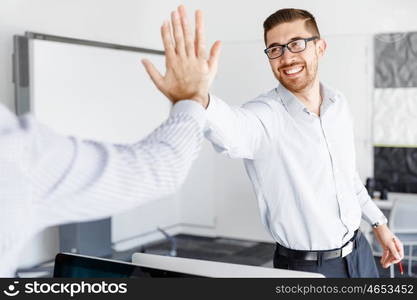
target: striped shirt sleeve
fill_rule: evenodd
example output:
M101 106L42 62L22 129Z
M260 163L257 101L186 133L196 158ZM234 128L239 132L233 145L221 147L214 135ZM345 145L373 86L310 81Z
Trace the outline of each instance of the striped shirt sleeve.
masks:
M205 109L193 100L179 101L172 109L168 119L144 139L132 145L102 143L94 141L61 136L36 122L32 117L27 117L21 122L26 124L19 129L25 131L27 142L25 156L27 171L32 183L31 195L34 208L37 213L37 227L41 228L62 223L89 220L109 216L144 204L153 199L158 198L174 193L184 181L193 161L198 155L201 145L203 128L205 124Z

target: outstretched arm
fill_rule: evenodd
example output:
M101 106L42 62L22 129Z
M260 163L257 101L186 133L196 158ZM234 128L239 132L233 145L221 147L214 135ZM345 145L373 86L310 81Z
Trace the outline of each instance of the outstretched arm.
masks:
M139 206L153 199L175 192L183 182L193 161L197 156L201 145L205 114L203 107L194 101L182 101L175 105L168 120L146 138L134 145L121 145L109 144L58 135L38 122L31 116L17 117L0 106L0 226L0 277L13 276L21 249L35 233L51 225L91 220L108 216Z
M40 225L44 227L65 222L83 221L112 215L143 204L151 200L174 193L183 183L193 162L198 155L201 145L205 114L204 109L193 101L181 101L173 107L170 117L147 137L133 145L109 144L69 137L62 137L52 132L29 117L24 120L25 128L19 128L28 140L30 166L27 171L33 183L34 205L41 215L49 212L47 217L39 219Z
M277 124L280 121L275 117L269 104L256 99L245 104L241 107L231 106L222 100L211 94L210 101L207 111L207 129L205 132L205 136L213 145L216 151L231 158L235 158L254 159L266 143L268 143L276 132L270 132L269 128L280 128Z

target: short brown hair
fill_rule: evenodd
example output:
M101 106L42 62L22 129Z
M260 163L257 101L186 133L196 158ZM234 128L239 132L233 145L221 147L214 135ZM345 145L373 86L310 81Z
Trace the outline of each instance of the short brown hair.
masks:
M266 38L267 32L279 24L291 22L298 20L305 20L305 26L311 33L320 38L320 33L317 24L313 15L309 12L305 10L292 8L284 8L286 9L281 9L277 11L271 15L265 20L263 24L264 32L264 40L266 44Z

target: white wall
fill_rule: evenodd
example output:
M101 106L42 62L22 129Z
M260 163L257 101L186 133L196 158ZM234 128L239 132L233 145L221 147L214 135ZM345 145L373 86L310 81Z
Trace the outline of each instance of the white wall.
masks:
M26 30L89 39L162 49L159 34L159 25L169 16L169 12L181 3L186 4L190 11L197 8L203 9L206 15L207 36L209 41L220 39L224 41L248 41L260 39L262 35L262 22L271 13L280 8L287 7L298 7L310 10L317 18L323 35L370 34L377 32L417 30L417 20L414 14L417 9L417 2L412 0L362 0L344 1L320 0L287 0L241 1L237 0L221 1L197 0L176 1L166 0L2 0L0 6L0 65L2 69L0 76L0 102L13 108L13 90L11 70L12 35L21 34Z
M355 138L357 168L360 176L363 180L373 175L373 151L372 128L373 66L374 66L373 57L372 36L368 34L353 34L349 35L329 35L325 37L328 45L325 56L322 59L319 69L321 79L333 87L342 91L349 103L353 118Z
M159 26L180 1L144 0L2 0L0 4L0 102L13 109L14 103L11 56L12 52L12 35L31 31L145 47L161 49ZM365 1L297 0L274 0L245 2L236 0L224 1L189 0L183 1L189 9L202 8L206 14L207 37L210 45L215 39L224 40L225 46L237 43L262 44L262 22L269 14L282 7L298 7L310 10L316 17L323 35L336 39L348 36L366 38L377 32L406 31L417 30L417 19L415 15L417 8L417 2L412 0L373 0ZM216 227L215 234L255 239L269 239L260 225L255 200L247 179L243 173L241 162L229 161L215 155L209 145L205 144L202 155L194 166L189 178L190 182L180 194L185 199L181 208L182 223L197 223L207 228ZM49 250L33 252L35 257L29 262L45 260L56 247L50 237L44 237L47 243L39 237L33 243L32 248ZM358 76L355 69L349 68L347 72L334 72L335 83L346 81L340 88L345 93L352 89L349 79ZM215 174L211 160L230 165L229 181L224 177L211 178L209 174ZM364 60L358 56L341 56L337 58L347 67L352 60L356 66ZM238 104L247 100L263 87L263 82L251 88L253 95L235 97L233 103ZM219 91L224 91L225 95L234 94L235 90L228 90L227 83L216 83ZM219 71L219 79L224 72L243 74L231 66ZM362 113L360 106L353 106L354 118L361 119ZM198 189L200 180L211 180L210 184L202 191ZM369 170L369 156L360 159L368 162L361 172L365 175ZM245 67L247 58L243 57L237 63L236 67ZM244 186L229 186L229 182L237 182Z

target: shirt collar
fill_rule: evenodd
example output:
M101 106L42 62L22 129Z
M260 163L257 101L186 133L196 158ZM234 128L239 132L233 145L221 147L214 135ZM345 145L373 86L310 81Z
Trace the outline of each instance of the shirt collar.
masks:
M323 101L325 99L329 100L333 103L335 103L337 100L337 93L334 89L330 87L326 84L322 82L320 82L320 90L323 97Z
M276 90L281 99L283 104L288 112L294 117L298 115L305 116L309 115L309 112L305 105L291 92L287 89L280 83L276 89ZM322 97L323 95L323 100L320 113L323 115L331 105L337 101L336 92L325 84L320 82L320 90Z

